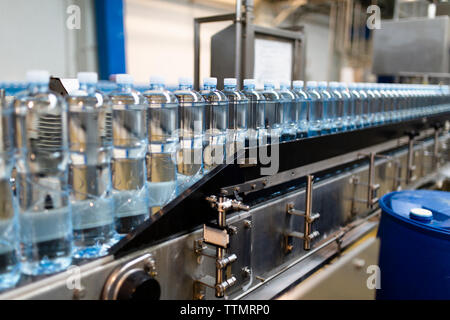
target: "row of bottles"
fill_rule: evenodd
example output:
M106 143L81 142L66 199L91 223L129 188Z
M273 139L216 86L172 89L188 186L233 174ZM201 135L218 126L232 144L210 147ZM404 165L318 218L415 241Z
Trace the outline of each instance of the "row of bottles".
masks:
M245 79L242 92L238 89L236 78L224 79L224 91L217 90L217 78L205 78L201 92L193 90L192 78L180 78L178 90L166 91L164 79L152 76L148 90L140 92L134 89L132 77L126 74L116 75L116 88L106 94L98 90L96 73L82 73L78 74L79 88L64 98L48 89L49 73L42 71L27 73L28 89L16 95L11 105L1 104L0 184L2 200L0 210L0 289L14 286L21 273L32 275L55 273L66 269L74 260L104 256L112 245L179 194L183 192L216 166L233 160L233 156L244 148L329 134L415 118L449 110L450 93L447 87L410 85L307 82L305 87L303 81L282 82L277 89L273 81L265 81L263 90L256 90L255 79Z

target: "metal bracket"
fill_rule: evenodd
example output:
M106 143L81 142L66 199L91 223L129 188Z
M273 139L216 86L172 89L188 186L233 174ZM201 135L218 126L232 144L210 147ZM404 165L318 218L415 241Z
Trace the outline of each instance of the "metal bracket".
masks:
M364 157L368 157L369 159L369 163L368 182L367 186L368 188L367 193L367 197L366 204L367 202L367 207L371 209L378 201L379 200L376 194L380 186L379 184L375 184L375 158L378 157L387 157L388 159L388 156L378 155L376 153L372 152L367 154L360 153L358 154L358 158ZM356 182L356 184L360 184L362 183Z
M288 232L285 236L285 250L288 252L292 250L292 246L289 242L290 237L301 238L304 242L304 250L309 250L311 246L311 241L321 234L317 231L312 231L312 223L320 217L319 213L311 214L312 208L312 194L313 186L312 188L313 178L312 174L307 176L307 181L305 199L305 211L298 210L294 208L294 204L290 202L287 206L287 213L291 215L295 215L304 217L304 233L294 231Z
M406 183L407 185L415 181L417 178L414 174L416 167L414 164L414 147L415 137L410 135L408 145L407 164Z
M218 212L218 228L214 228L209 226L204 225L202 239L198 239L194 241L194 250L196 254L202 255L216 259L216 276L214 280L211 276L194 281L194 299L202 299L204 296L204 287L215 288L215 296L219 298L224 296L226 290L237 283L236 277L232 275L227 278L223 270L237 260L237 254L231 254L225 256L226 248L229 242L229 236L233 229L227 227L226 218L226 212L230 210L249 210L249 206L243 204L237 200L233 200L223 197L217 197L213 195L205 198ZM216 247L216 255L206 253L206 242Z

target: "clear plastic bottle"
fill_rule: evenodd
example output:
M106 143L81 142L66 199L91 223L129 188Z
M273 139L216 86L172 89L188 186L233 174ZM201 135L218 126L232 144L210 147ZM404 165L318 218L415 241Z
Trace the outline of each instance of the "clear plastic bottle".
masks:
M248 120L249 100L237 87L237 83L235 78L224 78L224 88L223 92L229 101L228 110L228 117L229 139L228 144L229 152L227 149L227 157L233 158L235 153L238 153L239 160L243 155L243 148L249 144L247 133L248 127ZM230 143L232 141L235 143Z
M392 94L388 89L388 85L383 83L379 83L378 86L378 90L380 93L382 97L383 101L383 107L382 111L383 117L385 123L390 123L392 120L393 114L393 108L394 98Z
M391 113L390 111L391 117L390 116L391 122L398 122L400 119L400 110L399 112L400 104L400 97L396 89L395 88L394 84L388 84L386 89L391 96L392 101L391 108Z
M297 135L298 128L297 123L298 116L297 114L298 110L298 106L300 98L295 92L290 89L290 85L289 81L280 81L280 88L278 91L282 99L283 113L283 124L282 141L288 141L295 140Z
M397 98L396 113L396 120L398 121L402 121L405 119L407 102L402 90L401 85L396 83L397 84L392 84L393 91L395 92Z
M364 127L368 127L372 125L371 121L370 104L369 97L366 90L366 85L363 83L357 83L356 86L356 90L357 88L360 97L361 105L361 114L362 126Z
M343 107L344 113L343 124L344 130L348 131L357 129L356 128L355 119L355 103L346 83L342 82L338 82L338 89L340 90L343 100Z
M267 144L276 143L280 141L282 133L282 127L283 111L280 94L275 90L275 83L271 80L265 80L264 83L264 90L262 93L266 100L265 119L265 124L267 132Z
M145 102L145 98L137 91L133 89L133 80L132 76L125 74L116 75L117 90L112 91L109 95L111 101L113 113L113 144L112 175L113 191L115 206L116 229L119 234L125 234L129 232L149 217L148 203L146 183L146 161L145 161L147 150L147 127L146 118L147 106Z
M177 192L181 193L197 181L203 176L203 137L205 126L204 117L205 101L199 92L193 90L193 83L192 78L179 78L179 88L174 93L179 101L180 143L180 147L177 158L177 180L178 186Z
M362 117L363 111L363 105L361 97L357 86L356 83L349 83L348 86L351 96L352 97L351 102L353 106L352 108L354 111L354 118L353 116L355 127L356 129L360 129L364 127L364 122Z
M321 135L323 128L323 119L324 115L323 110L323 104L321 95L318 90L318 85L316 81L307 81L307 91L309 98L309 125L308 136L316 136Z
M13 194L10 178L14 164L14 155L12 109L10 105L6 103L3 90L0 90L0 291L9 288L14 287L20 278L20 257L19 238L17 220L17 205L16 200Z
M94 258L108 254L108 249L116 242L116 236L114 220L114 200L111 193L111 172L110 168L112 140L112 110L107 98L100 92L95 89L98 77L96 73L88 72L78 73L79 89L66 98L69 110L69 138L70 160L69 181L71 188L70 196L72 207L72 219L75 250L73 256L78 259Z
M152 214L157 212L173 198L177 195L176 159L176 155L178 148L179 136L178 101L175 95L171 92L165 89L165 82L163 78L159 77L150 77L150 89L143 93L148 106L147 113L148 145L148 153L146 159L148 192L149 204Z
M68 189L68 164L69 154L68 149L67 104L62 97L48 89L49 73L45 71L32 71L27 73L28 89L22 93L18 94L13 102L15 114L15 141L19 153L16 165L17 172L16 185L19 204L19 214L20 236L22 252L22 273L30 275L48 274L65 270L72 262L72 225L71 208Z
M204 86L201 94L206 101L205 112L205 137L204 162L204 173L208 172L218 165L225 163L226 151L226 141L228 129L228 100L224 93L218 90L217 89L217 78L204 78Z
M345 99L341 90L338 82L329 82L329 91L333 98L335 115L333 120L333 126L337 132L341 132L345 130L346 126L344 125L346 113L345 106Z
M293 81L293 91L298 95L297 112L297 139L304 138L308 136L308 119L309 99L308 95L304 89L304 81L298 80Z
M266 100L263 94L256 90L256 79L244 79L243 83L244 87L243 94L248 98L249 102L248 134L249 144L250 147L256 147L259 143L259 145L263 145L266 140L267 142L267 132L265 128L265 116Z
M363 85L368 96L369 112L369 117L371 125L375 125L374 126L382 124L382 116L381 111L383 102L381 96L381 95L375 87L376 85L372 83L365 83Z
M335 133L337 129L334 127L335 113L335 102L334 98L328 90L328 85L326 81L318 81L318 90L321 96L323 112L322 130L322 134L326 134Z

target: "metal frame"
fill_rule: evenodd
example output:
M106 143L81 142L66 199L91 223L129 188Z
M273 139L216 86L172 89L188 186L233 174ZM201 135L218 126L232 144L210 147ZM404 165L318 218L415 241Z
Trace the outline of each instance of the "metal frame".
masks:
M252 63L254 55L254 47L255 35L259 35L268 36L290 40L294 42L293 51L292 79L303 79L305 66L305 42L303 33L259 26L253 24L253 0L244 0L244 12L241 11L242 7L242 0L236 0L236 13L206 17L194 18L194 88L199 91L200 85L200 28L201 24L207 23L229 21L233 21L235 25L235 51L234 76L237 80L239 86L244 78L248 78L253 77L254 67ZM297 55L300 50L300 56Z
M370 229L376 227L378 210L368 209L366 203L356 206L355 215L349 215L350 204L353 196L362 197L367 194L367 188L358 188L354 194L350 177L356 176L363 182L369 182L370 163L345 171L314 184L314 199L309 195L305 187L252 206L249 212L239 212L232 214L226 219L230 232L236 228L230 248L237 256L232 265L235 276L238 270L247 271L248 281L239 283L227 290L226 297L230 299L262 298L267 299L287 288L291 283L300 281L339 253L349 243L346 239L357 239ZM211 259L202 260L196 252L194 242L202 236L202 229L200 225L195 229L187 230L186 234L167 239L159 243L152 243L120 258L111 255L81 266L80 269L82 292L67 288L67 273L62 273L1 294L0 299L97 299L101 297L105 283L112 283L117 274L138 268L150 271L161 285L162 299L192 299L196 279L209 279L208 284L214 284L213 273L217 266ZM290 215L287 222L286 207L291 202L297 207L306 202L311 197L309 212L312 207L321 212L321 217L315 224L315 229L322 234L311 242L311 251L305 251L301 239L293 238L293 248L289 253L283 250L282 239L289 230L301 230L305 220L297 215ZM387 145L386 152L391 152L389 157L383 157L374 162L372 169L383 193L389 192L392 187L391 178L396 168L389 167L389 162L396 158L406 169L407 151L404 145L398 145L393 150ZM427 174L412 185L403 184L402 187L416 188L437 176L433 173L420 170L426 163L417 159L418 175ZM433 150L436 141L432 138L414 146L414 150ZM215 295L205 291L204 299L215 299ZM447 133L439 138L439 143L450 140ZM211 205L203 197L196 202ZM242 237L246 232L251 225L251 234L247 237ZM448 159L448 150L439 157ZM312 177L310 177L310 191L312 192ZM250 261L242 261L249 255ZM243 249L247 245L251 250ZM210 211L217 216L217 211ZM335 162L335 167L341 164ZM210 215L210 221L215 216ZM405 177L404 170L401 177Z

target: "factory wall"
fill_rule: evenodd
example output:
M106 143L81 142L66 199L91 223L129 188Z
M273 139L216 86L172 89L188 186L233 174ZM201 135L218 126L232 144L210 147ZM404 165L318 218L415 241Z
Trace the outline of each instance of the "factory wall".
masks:
M40 1L18 0L1 0L0 5L0 39L2 46L0 53L0 81L23 80L25 72L30 69L47 69L54 75L65 77L75 77L78 71L98 71L95 24L94 0L44 0ZM212 1L200 0L195 1L183 0L124 0L125 43L127 72L133 75L138 83L146 83L151 74L164 76L169 84L175 84L179 76L193 76L193 18L198 17L229 13L234 11L233 1L216 0ZM306 80L330 80L330 53L328 40L329 34L327 19L312 17L300 21L304 25L307 38ZM228 22L204 24L201 30L201 78L210 76L210 39L212 35L227 26ZM69 29L66 25L69 14L66 9L73 4L79 5L81 12L80 29Z
M134 76L137 82L147 82L149 75L154 74L164 76L169 84L176 84L178 76L193 76L193 58L194 54L193 37L193 18L234 12L233 5L226 6L218 4L214 1L207 2L198 1L194 2L182 0L173 1L169 0L125 0L125 20L127 67L127 71ZM229 25L228 21L204 25L201 29L201 78L210 76L210 39L213 34Z
M2 44L0 52L0 81L6 81L23 80L26 71L30 69L47 69L54 75L65 77L74 77L79 70L97 71L97 50L96 46L93 1L89 0L43 0L39 1L19 0L1 0L0 5L0 40ZM69 29L66 24L67 20L70 16L67 12L67 8L74 3L80 7L80 29Z

